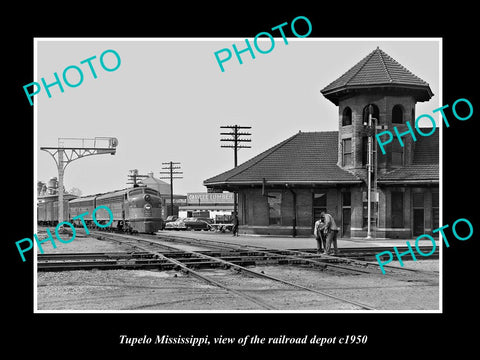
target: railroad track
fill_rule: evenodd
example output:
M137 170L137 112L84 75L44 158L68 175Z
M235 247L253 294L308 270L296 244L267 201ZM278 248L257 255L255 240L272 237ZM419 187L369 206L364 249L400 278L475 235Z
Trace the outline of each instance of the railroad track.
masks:
M181 271L232 295L240 297L263 309L276 310L272 304L272 300L268 301L251 295L253 290L243 287L243 280L233 286L227 284L240 281L237 277L219 277L217 270L213 273L204 270L213 268L229 269L235 274L262 279L260 282L274 283L290 291L296 291L319 300L329 298L345 306L360 310L374 310L374 306L333 295L329 288L312 288L309 283L299 284L297 279L292 282L285 279L296 277L285 274L284 279L252 269L253 266L272 265L288 265L305 267L346 275L373 274L381 278L392 276L397 280L401 280L405 287L418 286L438 286L438 272L415 270L392 266L384 266L388 274L382 275L376 262L362 260L384 250L380 248L362 248L358 252L342 248L340 256L329 256L317 254L313 249L293 249L288 250L267 248L259 246L234 244L222 241L171 236L138 236L101 232L92 232L92 236L110 241L115 241L127 246L128 251L120 252L57 254L37 254L38 271L86 270L91 269L148 269ZM430 252L426 248L424 252ZM272 285L266 285L268 289Z
M195 251L181 250L174 246L165 243L161 244L156 241L155 246L161 246L163 254L167 253L169 257L173 258L192 268L207 268L222 267L226 265L217 259L243 266L274 265L287 265L308 266L350 275L370 273L373 271L356 267L337 264L338 259L334 257L327 257L323 255L305 253L273 249L265 250L238 248L234 246L224 247L220 250ZM110 253L84 253L38 254L38 271L56 271L102 269L149 269L168 270L172 269L172 264L167 261L162 260L148 252L114 252ZM102 234L101 237L118 241L118 236L106 236ZM135 241L152 241L137 237Z
M133 239L137 242L149 242L162 247L162 253L168 252L169 256L192 268L210 268L226 266L218 259L242 266L269 265L284 265L307 266L349 275L368 274L381 275L378 263L374 261L366 261L376 254L389 248L368 248L342 249L340 256L330 256L322 254L317 254L314 250L304 249L300 250L274 249L251 245L242 245L212 240L175 236L162 234L155 237L144 235L137 236L100 232L94 232L97 236L120 242L125 242L127 238ZM85 269L151 269L168 270L172 269L172 263L160 259L147 252L124 253L126 252L114 253L49 254L38 254L38 271L46 271L78 270ZM429 276L436 276L439 272L434 272L389 265L383 265L386 272L385 276L403 276L423 274ZM186 244L188 249L178 249L179 244ZM438 256L438 250L430 258ZM192 248L196 251L184 251ZM175 243L176 247L168 244Z
M37 264L39 271L52 270L56 271L60 269L69 270L80 268L94 268L98 269L115 267L124 268L147 267L179 270L203 281L249 301L263 309L276 310L274 306L241 290L229 286L195 269L201 267L221 267L243 275L253 277L283 285L289 288L332 299L343 304L348 304L360 310L375 310L371 306L334 295L309 287L254 270L245 266L261 263L265 264L283 262L288 263L303 262L303 259L287 257L276 254L265 254L265 252L247 250L237 251L230 249L222 249L221 253L217 251L193 251L184 249L180 250L171 244L167 244L156 239L148 239L138 236L99 233L91 234L103 239L116 241L130 246L138 251L125 254L118 253L88 254L74 254L61 258L65 254L46 257L39 256Z
M162 234L157 237L163 240L188 244L193 244L222 249L253 251L262 252L271 256L277 256L292 259L301 259L301 263L308 263L313 266L317 265L323 268L332 268L349 270L352 272L381 274L380 266L376 260L375 255L386 250L391 251L392 247L376 247L350 248L342 249L339 255L333 256L321 254L317 254L315 250L273 249L266 248L261 246L236 244L219 241L170 235ZM421 274L429 276L437 276L438 272L414 269L391 265L383 265L386 276ZM439 255L438 246L435 251L428 259L438 259ZM432 249L427 247L420 247L422 252L427 253ZM402 260L410 260L412 256L404 256Z

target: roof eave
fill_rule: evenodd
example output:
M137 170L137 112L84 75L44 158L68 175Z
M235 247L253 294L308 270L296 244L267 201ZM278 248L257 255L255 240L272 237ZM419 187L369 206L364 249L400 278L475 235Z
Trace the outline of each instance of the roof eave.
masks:
M394 83L377 83L379 84L361 85L345 85L338 87L326 90L324 89L320 90L323 96L337 105L340 98L351 92L362 90L368 90L385 88L398 89L406 89L415 91L414 95L417 101L423 102L431 99L434 95L432 91L428 85L421 85Z
M377 183L386 185L403 184L439 184L439 180L437 179L400 179L384 180L378 179Z
M364 182L361 180L333 180L311 181L307 180L301 181L284 179L286 180L266 181L266 185L312 185L312 184L316 185L329 184L327 185L336 184L359 184ZM204 181L203 185L208 187L209 186L229 186L236 185L240 186L251 185L263 185L263 181L257 181L226 181L208 182Z

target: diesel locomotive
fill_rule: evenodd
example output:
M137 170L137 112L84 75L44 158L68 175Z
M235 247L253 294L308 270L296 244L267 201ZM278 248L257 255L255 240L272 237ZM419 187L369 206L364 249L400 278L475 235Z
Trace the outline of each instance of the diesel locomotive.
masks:
M66 195L64 207L64 218L76 226L83 227L81 218L89 228L94 228L95 226L92 216L93 210L102 205L108 207L113 215L113 220L110 227L124 232L153 233L164 228L164 222L162 218L162 200L158 191L148 187L135 187L126 189L93 195L73 198ZM41 199L42 201L38 203L37 214L37 220L40 225L52 226L58 224L58 196L49 196ZM110 214L104 209L100 208L96 213L95 217L98 223L105 224L109 222L111 218ZM72 220L77 216L87 212L88 214L78 219Z

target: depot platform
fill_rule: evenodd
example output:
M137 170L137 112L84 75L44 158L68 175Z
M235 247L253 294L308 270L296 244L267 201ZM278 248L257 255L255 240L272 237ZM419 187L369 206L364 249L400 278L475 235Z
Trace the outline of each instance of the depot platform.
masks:
M173 231L163 230L156 233L158 237L182 238L216 241L241 245L251 245L269 248L284 249L312 249L316 248L316 241L314 237L299 237L283 236L242 234L238 236L234 236L230 233L195 231ZM384 247L395 246L399 248L408 246L405 243L408 241L414 248L416 239L396 239L374 238L369 239L361 238L337 238L338 248L373 247ZM418 246L431 246L432 242L427 239L420 239ZM438 239L434 239L436 246L440 245Z

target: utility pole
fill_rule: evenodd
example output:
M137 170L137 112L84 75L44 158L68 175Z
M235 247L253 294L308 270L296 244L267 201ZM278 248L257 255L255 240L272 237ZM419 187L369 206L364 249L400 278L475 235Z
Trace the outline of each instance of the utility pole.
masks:
M133 169L128 171L130 171L130 173L128 176L128 180L130 180L131 181L126 183L129 184L133 184L133 187L138 187L137 180L139 178L146 178L149 176L147 175L142 175L138 174L138 169Z
M233 137L229 138L221 138L220 141L229 142L233 142L233 144L225 145L221 145L222 148L234 148L234 167L237 167L238 163L238 157L237 153L239 148L251 148L251 145L241 145L241 143L247 142L251 142L251 139L244 137L252 134L249 132L243 132L238 130L245 129L251 129L251 126L244 126L234 125L232 126L222 126L219 128L226 129L230 129L230 132L221 132L220 135L229 135ZM237 215L237 192L233 190L234 194L234 215Z
M58 138L58 147L40 147L40 149L49 153L54 159L56 163L58 171L58 224L64 222L64 208L63 204L64 186L63 182L65 169L67 165L73 161L86 156L105 154L109 154L114 155L116 152L116 147L118 144L118 140L113 137L98 137L94 138Z
M169 178L170 180L170 193L171 191L170 198L171 209L169 215L173 215L173 179L180 179L184 178L180 176L175 176L173 175L183 174L183 172L176 171L174 170L180 169L180 162L175 162L169 161L171 162L163 162L162 165L167 165L161 168L169 171L162 172L161 170L160 174L169 175L169 176L160 177L161 179L165 179Z
M371 215L372 211L371 206L372 180L372 172L374 176L374 190L375 198L377 195L377 152L373 150L374 143L373 138L376 134L377 127L375 123L379 120L373 117L373 106L371 105L369 106L368 129L368 153L367 176L367 184L368 188L367 199L368 202L367 207L367 216L368 220L367 227L367 239L371 239ZM377 202L377 199L374 200Z

